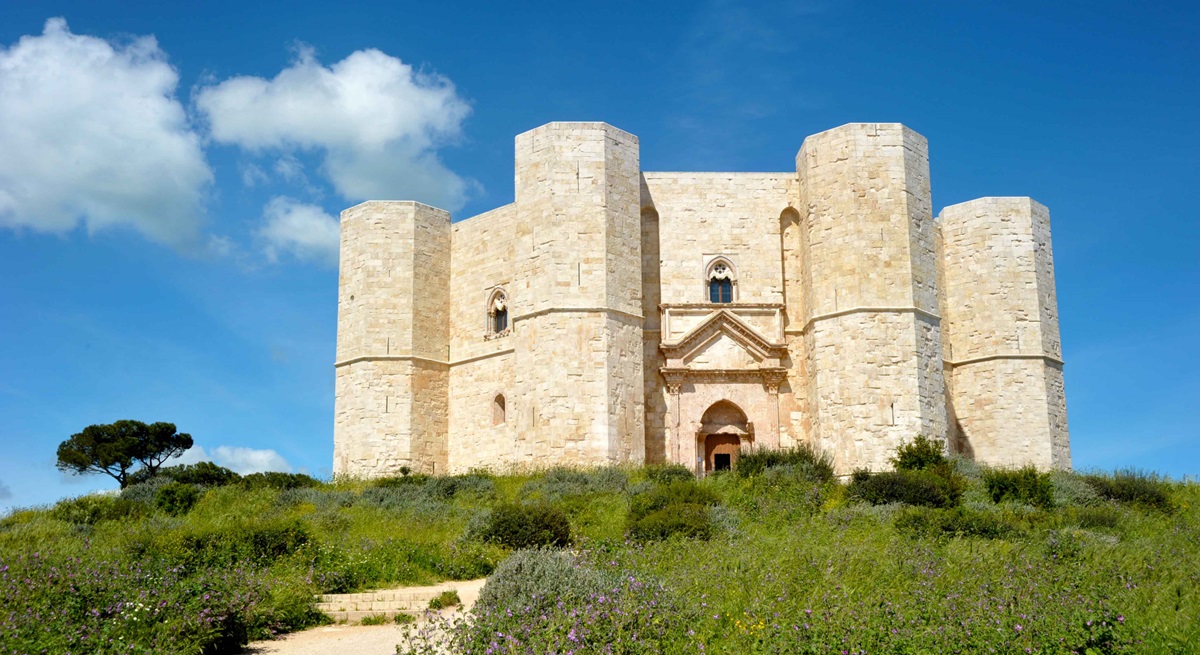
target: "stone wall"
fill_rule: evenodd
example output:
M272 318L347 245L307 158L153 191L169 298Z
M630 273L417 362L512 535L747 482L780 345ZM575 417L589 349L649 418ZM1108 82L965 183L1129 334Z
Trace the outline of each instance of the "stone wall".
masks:
M334 447L334 474L379 476L397 474L401 465L424 472L445 472L447 467L448 345L450 281L450 216L444 211L411 202L367 202L346 210L342 215Z
M1048 210L1029 198L984 198L944 208L940 216L944 281L945 351L952 377L950 403L957 422L951 435L965 453L973 454L979 461L1000 465L1032 463L1043 468L1070 466L1062 367Z
M402 466L437 473L517 466L677 461L697 466L702 415L723 401L735 403L752 425L755 448L813 443L833 453L838 470L885 469L896 447L916 436L950 437L954 448L994 464L1070 465L1048 212L1030 199L983 199L945 209L938 224L931 216L927 142L899 124L851 124L806 138L796 158L796 173L641 173L637 137L602 123L551 123L516 137L515 202L451 226L447 213L412 202L367 202L343 212L336 378L335 473L368 476L394 475ZM727 258L735 272L734 303L710 305L705 272L717 256ZM489 299L498 288L508 296L509 329L493 335L488 318Z
M529 405L533 420L520 438L534 441L529 449L539 464L641 461L644 456L644 383L642 323L642 239L638 142L634 136L602 123L553 123L516 137L516 204L519 215L532 226L524 264L529 270L528 310L513 318L514 366L523 381L517 390L522 402Z
M924 137L899 124L851 124L807 138L796 157L801 197L805 202L801 229L806 270L805 311L806 364L810 379L808 400L816 443L834 453L837 468L844 473L853 467L887 468L887 457L904 442L922 434L943 439L946 425L937 296L936 240L931 212L927 147Z

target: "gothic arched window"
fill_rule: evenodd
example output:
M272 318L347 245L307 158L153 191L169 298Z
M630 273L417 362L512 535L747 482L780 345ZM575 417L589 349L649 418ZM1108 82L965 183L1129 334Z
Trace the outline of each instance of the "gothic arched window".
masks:
M505 333L509 328L509 322L508 303L507 296L503 289L498 288L492 292L489 298L488 307L488 331L489 335L499 335Z
M736 279L731 264L723 258L718 258L711 263L708 268L707 278L709 299L709 303L732 303L734 298L734 287Z

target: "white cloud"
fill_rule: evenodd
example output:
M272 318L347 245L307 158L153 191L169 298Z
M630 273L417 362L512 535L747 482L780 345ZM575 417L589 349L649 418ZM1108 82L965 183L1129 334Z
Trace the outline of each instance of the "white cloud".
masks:
M254 473L271 471L292 472L292 467L282 456L272 449L254 449L243 447L219 446L212 450L213 461L242 475Z
M267 257L272 261L276 261L281 253L288 252L298 259L337 266L339 254L340 226L337 218L328 214L319 206L301 203L287 197L276 197L271 200L264 209L265 224L258 230L258 236L265 241Z
M169 460L165 466L192 464L204 461L210 461L244 475L252 473L271 471L292 472L292 467L282 456L272 449L257 449L229 446L218 446L209 453L201 446L195 445L178 458Z
M356 51L343 60L327 67L317 62L311 48L301 48L295 61L271 80L243 75L198 90L197 107L208 118L215 141L234 144L253 152L280 152L286 155L297 150L317 149L324 154L322 172L346 200L410 199L456 211L465 203L467 183L440 162L435 149L457 138L469 108L446 77L418 72L401 60L374 49Z
M185 110L175 96L178 76L154 38L147 35L119 45L95 37L72 34L63 18L48 19L42 36L24 36L11 48L0 47L0 226L55 232L68 231L83 221L91 231L126 225L159 242L186 248L197 244L203 215L204 194L213 177L202 151L199 137L190 127Z
M169 466L188 465L206 461L212 461L212 459L201 445L194 445L179 456L167 461L163 466Z

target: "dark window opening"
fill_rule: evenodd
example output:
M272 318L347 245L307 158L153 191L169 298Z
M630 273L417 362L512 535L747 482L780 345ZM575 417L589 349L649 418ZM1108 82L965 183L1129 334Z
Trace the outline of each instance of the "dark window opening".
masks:
M508 313L506 308L501 310L498 310L493 313L493 333L499 334L505 331L508 327Z
M726 471L731 470L731 454L725 453L723 454L714 454L714 470L719 471Z
M727 279L712 279L709 283L710 303L732 303L732 293L733 285L731 280Z

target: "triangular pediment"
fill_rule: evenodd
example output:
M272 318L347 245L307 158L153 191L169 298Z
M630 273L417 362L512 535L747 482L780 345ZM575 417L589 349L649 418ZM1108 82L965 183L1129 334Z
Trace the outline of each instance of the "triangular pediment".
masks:
M742 341L722 331L717 331L710 339L686 354L681 361L690 368L723 369L758 368L764 358Z
M757 368L767 364L775 367L786 354L786 347L780 344L773 344L756 330L727 310L719 310L685 334L677 343L661 345L668 360L677 360L689 367L723 369Z

